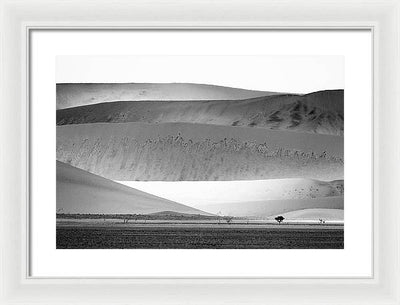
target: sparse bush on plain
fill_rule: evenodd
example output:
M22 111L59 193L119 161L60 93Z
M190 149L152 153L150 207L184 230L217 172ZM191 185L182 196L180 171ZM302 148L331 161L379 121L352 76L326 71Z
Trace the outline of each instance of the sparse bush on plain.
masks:
M283 222L284 219L286 219L282 216L279 216L275 217L275 219L278 223L279 225L282 221Z

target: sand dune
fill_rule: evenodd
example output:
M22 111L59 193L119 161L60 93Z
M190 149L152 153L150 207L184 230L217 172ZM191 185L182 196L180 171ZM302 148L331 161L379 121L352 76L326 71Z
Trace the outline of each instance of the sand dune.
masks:
M104 102L121 101L165 100L182 100L186 101L193 100L230 100L243 99L277 94L273 92L258 91L211 85L187 83L111 83L107 84L103 83L94 83L76 84L71 83L67 84L57 84L57 109L67 108Z
M127 181L131 180L172 181L246 180L284 178L308 178L329 181L343 178L343 137L285 131L277 131L261 129L179 123L154 125L141 123L95 123L91 124L57 126L57 160L61 161L112 180Z
M57 161L57 211L61 213L72 213L123 214L127 213L132 214L144 214L168 211L191 214L209 215L208 213L168 200L122 185L71 166Z
M252 202L245 202L227 203L207 205L202 206L203 210L210 213L234 216L259 217L266 217L284 213L306 209L338 209L343 210L344 206L344 196L338 196L336 197L329 197L310 199L280 200L268 200Z
M165 215L170 214L216 214L265 218L282 213L286 219L313 219L342 220L344 203L343 162L344 90L321 91L303 95L274 93L198 84L133 84L57 84L57 161L57 185L57 211L67 213L120 213Z
M330 90L317 92L301 96L288 94L282 95L267 96L237 101L228 100L192 101L147 101L139 102L125 101L106 103L70 108L57 111L57 125L93 123L100 122L116 123L133 122L144 122L153 124L166 123L196 123L229 126L242 126L313 133L336 135L343 135L344 114L343 105L343 90Z
M302 210L294 211L281 214L280 215L284 216L286 220L314 220L319 221L317 220L322 219L326 221L343 221L344 219L344 210L342 209L304 209ZM275 215L270 218L273 218L279 215Z
M328 182L309 179L271 179L269 180L220 181L119 181L117 182L139 190L170 200L200 209L204 205L239 202L271 200L304 199L339 196L343 196L344 193L343 180Z

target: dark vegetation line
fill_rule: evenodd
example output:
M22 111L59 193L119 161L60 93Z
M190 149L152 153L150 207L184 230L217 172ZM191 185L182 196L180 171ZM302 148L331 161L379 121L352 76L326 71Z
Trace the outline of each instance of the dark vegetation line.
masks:
M118 219L127 220L125 219L134 220L215 220L222 219L222 216L211 216L196 214L182 214L176 213L170 214L160 213L158 216L157 213L151 214L83 214L57 213L56 216L57 219L92 219L96 220L111 219ZM236 217L233 219L246 219Z

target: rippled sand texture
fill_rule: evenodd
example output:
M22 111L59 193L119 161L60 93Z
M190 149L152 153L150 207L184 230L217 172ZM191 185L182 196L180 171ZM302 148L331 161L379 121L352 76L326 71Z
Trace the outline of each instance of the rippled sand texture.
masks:
M57 126L57 160L58 160L109 179L118 180L174 181L197 180L207 181L212 180L239 180L281 178L308 178L322 180L334 180L343 178L343 138L339 136L332 136L271 130L181 123L153 125L141 123L98 123L94 124Z
M144 122L153 124L170 123L192 123L232 126L238 126L262 128L333 135L343 135L344 114L343 110L344 90L328 90L302 95L284 94L263 96L249 99L235 100L159 101L117 101L60 110L57 113L57 125L93 123L100 122L116 123L137 122Z

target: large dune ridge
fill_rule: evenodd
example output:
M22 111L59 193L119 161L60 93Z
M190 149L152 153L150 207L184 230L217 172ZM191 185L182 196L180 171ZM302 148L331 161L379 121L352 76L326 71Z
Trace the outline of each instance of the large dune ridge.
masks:
M294 211L297 211L307 209L335 209L344 210L344 196L336 196L334 197L313 198L307 199L277 200L267 200L251 202L242 202L226 203L205 205L201 208L207 212L215 214L226 215L237 217L251 217L262 218Z
M230 202L240 202L270 200L307 199L314 198L344 196L344 180L326 181L321 181L313 179L307 179L297 178L294 179L245 180L231 181L117 181L117 182L142 191L170 200L200 209L205 205Z
M56 87L57 109L60 109L105 102L120 101L166 100L187 101L194 100L233 100L250 98L278 94L273 92L251 90L221 86L204 84L186 83L59 83Z
M343 137L335 136L249 128L240 128L183 123L161 124L157 125L141 123L93 123L87 124L64 125L57 127L57 160L110 179L124 181L136 180L153 181L177 181L244 180L286 178L307 178L327 181L339 179L343 179Z
M57 161L56 170L57 182L56 201L57 211L61 213L102 214L147 214L168 211L172 211L180 213L192 214L211 215L205 212L168 200L125 186L96 175L87 172L64 163Z
M229 126L242 126L323 134L336 135L343 135L344 125L344 90L325 90L303 95L284 94L280 95L272 95L240 100L152 101L117 101L64 109L57 111L57 125L95 123L102 122L113 123L136 122L143 122L155 124L164 123L196 123Z

